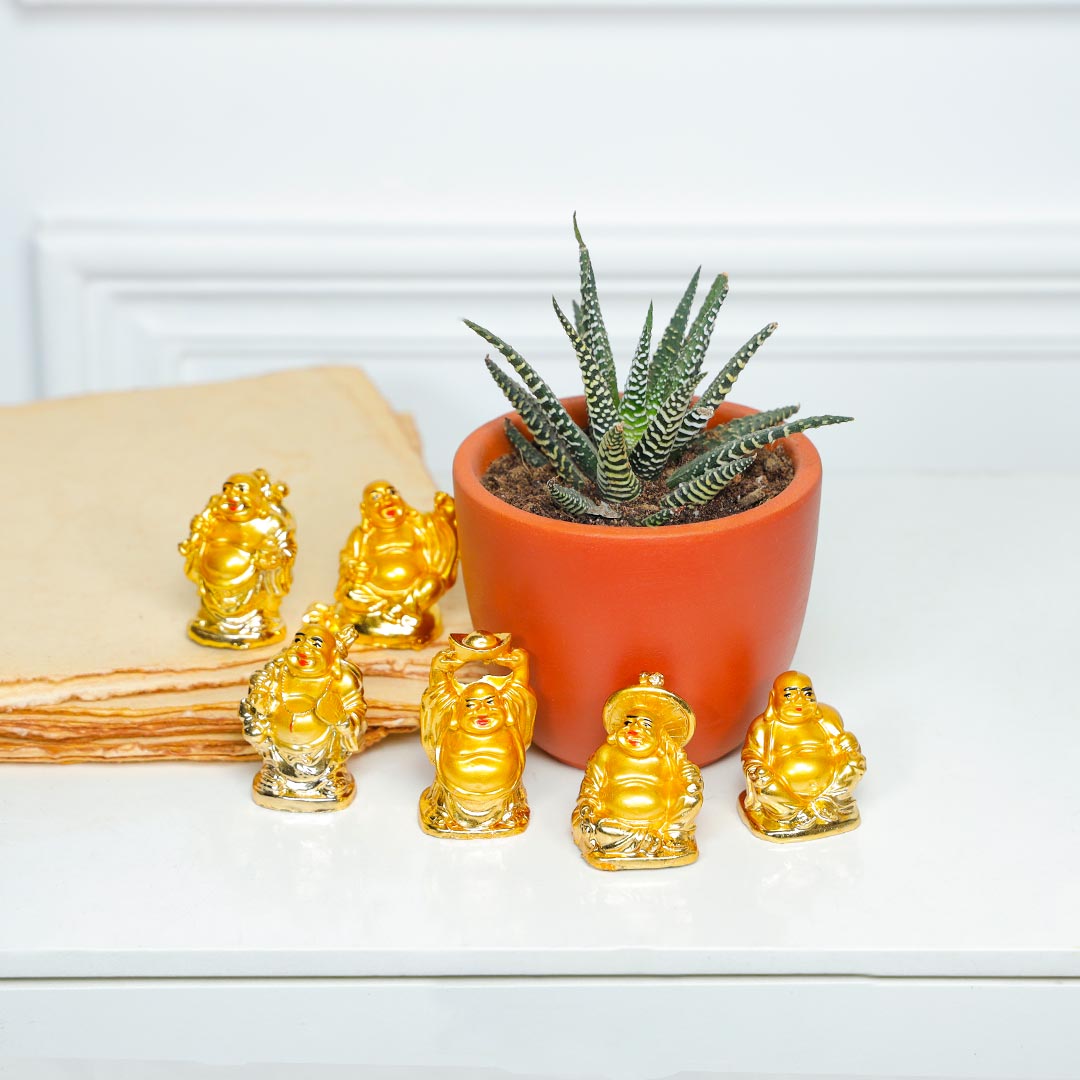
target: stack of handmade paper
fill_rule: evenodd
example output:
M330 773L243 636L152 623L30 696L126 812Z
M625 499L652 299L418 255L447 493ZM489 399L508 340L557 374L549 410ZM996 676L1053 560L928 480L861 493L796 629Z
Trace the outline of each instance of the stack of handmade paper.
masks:
M281 611L290 628L312 602L332 601L341 546L358 520L360 492L372 479L389 478L418 509L430 508L434 488L408 424L394 414L360 370L325 367L203 386L129 392L43 402L0 410L0 454L5 462L0 567L6 633L0 659L0 761L67 761L149 759L227 760L252 755L240 735L237 708L251 673L282 646L236 651L198 646L185 635L197 607L197 591L184 576L177 543L186 537L190 521L229 474L261 468L290 486L286 503L295 518L298 551L293 586ZM413 730L434 647L418 651L379 650L352 654L364 671L370 743L392 730ZM440 605L450 630L467 627L460 584Z

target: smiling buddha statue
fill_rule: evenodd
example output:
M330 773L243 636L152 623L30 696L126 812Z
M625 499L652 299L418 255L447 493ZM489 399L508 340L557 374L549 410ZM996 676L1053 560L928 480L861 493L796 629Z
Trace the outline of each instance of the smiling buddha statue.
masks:
M436 492L432 513L424 514L411 507L392 484L381 480L366 487L361 502L361 521L349 537L340 555L339 581L335 595L337 617L340 624L352 623L357 627L359 644L394 648L423 646L440 632L440 621L436 601L455 583L458 549L454 501L447 493Z
M204 510L192 520L188 538L179 544L186 576L199 587L200 609L188 628L189 637L201 644L217 647L248 648L282 641L287 630L278 615L282 598L290 588L296 548L293 519L282 503L289 490L284 483L272 483L266 470L258 469L251 473L234 474L224 482L221 492L211 496Z
M353 778L346 768L347 757L358 751L366 728L362 673L345 658L355 630L347 626L336 635L329 628L333 613L324 605L316 605L305 614L303 623L288 647L251 676L247 697L239 704L244 736L263 758L263 765L253 782L253 801L267 808L296 811L340 810L352 801L356 789Z
M522 648L510 649L510 634L471 633L450 635L451 644L436 655L432 661L429 685L422 697L420 709L420 733L423 746L435 768L434 782L419 797L419 818L422 829L433 836L460 838L513 835L526 829L530 813L522 778L527 750L532 740L537 700L528 684L528 656ZM463 682L459 677L466 666L483 666L483 675Z
M777 843L804 840L857 828L861 817L852 792L866 771L866 760L854 735L846 731L838 711L818 702L809 676L789 670L775 678L766 711L751 723L741 755L747 788L739 800L740 815L754 834Z
M683 748L693 735L696 720L689 704L664 688L664 677L658 673L644 673L637 686L616 691L604 705L603 722L608 737L588 761L571 821L573 837L588 864L603 870L664 868L692 863L698 856L694 821L702 805L703 783L699 769L689 760Z

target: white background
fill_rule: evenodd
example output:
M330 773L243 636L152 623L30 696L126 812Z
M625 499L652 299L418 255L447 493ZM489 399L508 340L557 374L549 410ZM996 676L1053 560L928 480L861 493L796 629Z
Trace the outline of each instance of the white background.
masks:
M763 407L799 400L807 411L854 413L859 425L818 436L827 468L1062 469L1072 448L1054 407L1080 390L1080 191L1076 101L1080 100L1080 6L1073 2L691 2L378 3L44 0L0 3L0 395L5 399L221 377L310 362L363 363L397 405L418 414L434 471L444 481L456 441L503 404L480 365L486 347L456 321L466 314L512 341L568 392L575 386L574 363L548 304L551 292L569 297L577 267L569 217L576 208L593 251L614 340L625 366L650 296L665 316L694 266L730 272L733 287L713 340L712 369L768 320L782 324L732 396ZM1031 435L987 446L972 433L1019 409L1032 410Z

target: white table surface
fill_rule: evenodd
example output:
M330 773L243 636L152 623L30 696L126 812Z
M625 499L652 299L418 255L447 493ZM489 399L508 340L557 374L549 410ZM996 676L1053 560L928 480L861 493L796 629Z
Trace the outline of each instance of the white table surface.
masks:
M796 846L774 846L751 837L735 814L741 782L737 754L706 769L698 864L666 872L602 874L583 864L567 827L580 775L534 751L525 776L534 818L523 837L461 844L428 838L416 825L416 801L431 772L418 740L397 739L353 760L359 795L349 811L325 816L285 815L255 807L248 794L254 765L5 766L0 773L0 975L12 979L633 976L857 976L977 980L1080 979L1080 797L1075 780L1080 754L1080 692L1076 621L1080 606L1078 474L827 477L814 587L797 662L861 740L870 767L858 795L864 824L854 833Z

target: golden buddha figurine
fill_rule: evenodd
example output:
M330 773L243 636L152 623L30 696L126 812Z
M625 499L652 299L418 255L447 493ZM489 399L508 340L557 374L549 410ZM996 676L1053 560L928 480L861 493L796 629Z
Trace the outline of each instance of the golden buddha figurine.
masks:
M390 482L378 481L365 488L361 504L361 522L353 531L340 555L339 579L335 597L340 624L355 623L360 644L394 648L422 646L438 634L441 628L436 601L455 583L458 552L455 506L452 497L442 491L435 494L433 511L426 515L409 506Z
M189 637L201 644L217 647L248 648L283 641L286 630L278 615L281 602L291 585L296 549L293 519L282 503L289 490L284 483L272 483L265 469L233 475L226 480L220 493L211 496L204 510L191 521L190 536L179 544L186 575L199 587L200 609L188 628Z
M755 835L776 842L801 841L856 828L861 820L852 792L866 771L866 762L855 735L845 731L840 715L834 709L817 701L809 676L789 670L775 679L766 711L751 723L741 756L747 785L739 800L740 816Z
M349 756L358 751L366 727L362 672L345 658L356 630L348 626L336 635L327 627L333 613L324 605L315 605L306 615L290 646L251 676L248 692L239 708L245 738L263 757L263 765L253 782L253 801L267 808L295 811L341 810L354 798L355 783L345 764Z
M510 634L471 633L451 635L451 644L433 657L429 685L422 697L420 709L420 739L435 769L434 783L419 797L419 820L423 831L439 837L468 838L513 835L526 829L530 814L522 779L526 753L531 742L537 701L528 684L528 657L524 650L510 647ZM484 666L485 674L464 683L457 678L466 666Z
M588 864L601 870L646 869L685 865L696 860L698 855L694 822L703 802L703 781L699 770L687 757L684 748L695 730L695 715L687 703L664 688L664 676L658 673L642 673L638 685L614 692L604 705L603 722L608 737L589 759L571 821L573 837Z

